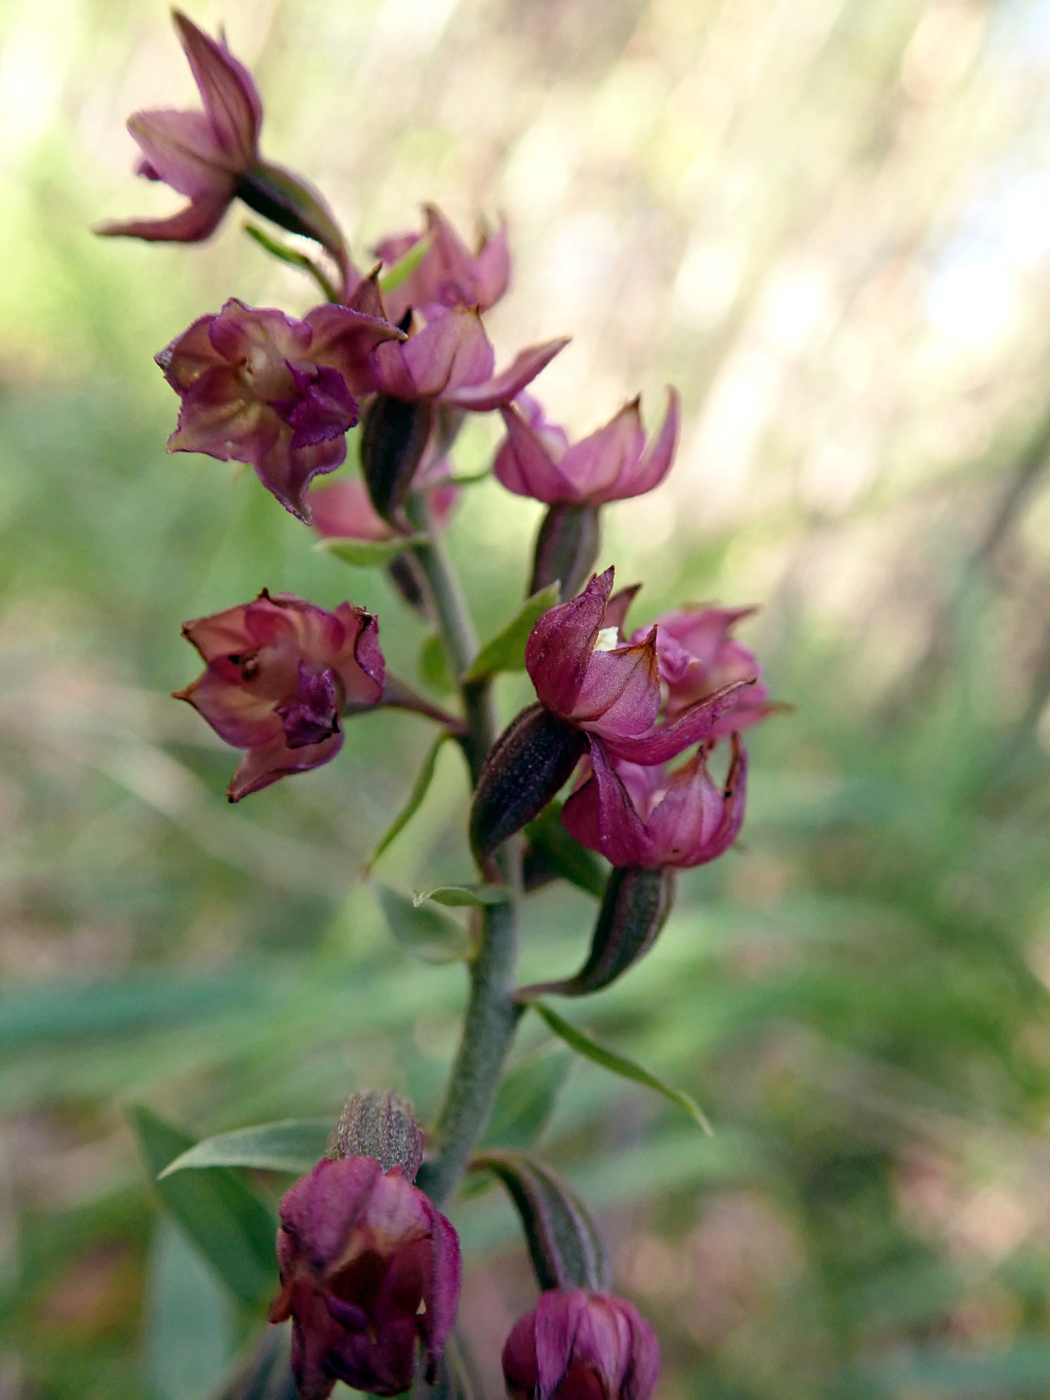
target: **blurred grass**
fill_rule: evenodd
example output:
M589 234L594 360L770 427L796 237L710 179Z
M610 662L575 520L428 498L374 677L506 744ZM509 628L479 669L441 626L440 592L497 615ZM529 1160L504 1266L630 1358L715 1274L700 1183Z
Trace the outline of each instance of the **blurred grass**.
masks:
M732 0L363 0L355 6L239 2L193 9L255 65L267 102L266 149L324 185L362 249L434 197L462 223L505 209L517 254L515 289L491 319L500 350L570 330L576 340L540 381L546 403L581 433L641 387L651 416L667 379L681 384L690 417L677 469L657 494L608 511L605 560L645 583L638 621L685 596L763 604L749 633L794 712L756 735L753 799L741 849L683 880L680 905L656 952L624 983L570 1012L578 1023L697 1096L719 1129L709 1143L672 1109L582 1063L570 1071L544 1146L602 1212L621 1287L655 1320L665 1353L661 1400L871 1400L1049 1395L1050 955L1046 420L1050 11L1042 0ZM233 756L165 695L196 672L179 623L271 587L376 608L392 667L411 676L423 634L381 578L311 552L309 538L252 480L206 458L164 456L174 405L149 356L226 295L301 311L311 294L242 237L237 216L203 250L152 248L91 239L92 220L172 205L170 193L132 180L123 117L136 106L183 101L191 88L161 4L7 0L0 62L0 782L0 1047L0 1347L3 1396L198 1399L246 1324L214 1314L200 1337L200 1262L160 1229L123 1112L138 1101L202 1134L281 1117L335 1114L355 1086L399 1086L428 1114L437 1102L464 994L460 969L409 964L391 943L358 869L406 795L431 737L421 721L380 715L355 720L339 762L228 808L222 798ZM450 534L486 636L517 606L535 510L487 483L470 489ZM509 1209L489 1193L456 1207L471 1261L465 1314L493 1394L500 1340L530 1292ZM465 876L463 771L447 750L423 811L378 871L407 888ZM523 976L553 977L579 959L593 906L578 892L543 891L531 902ZM496 432L478 423L464 443L463 471L484 465ZM514 679L500 693L507 715L529 692ZM522 1056L547 1034L526 1022Z

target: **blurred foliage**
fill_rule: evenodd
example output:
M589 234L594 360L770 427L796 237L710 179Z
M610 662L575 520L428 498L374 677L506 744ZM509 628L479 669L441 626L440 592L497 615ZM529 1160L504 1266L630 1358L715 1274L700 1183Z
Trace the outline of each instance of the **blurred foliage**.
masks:
M681 384L689 419L678 467L659 493L609 510L604 561L645 582L637 621L686 596L763 604L748 633L793 712L756 734L753 800L741 847L690 877L660 945L625 982L568 1012L572 1022L698 1098L718 1129L707 1141L671 1105L574 1060L541 1140L546 1153L601 1211L622 1289L654 1320L664 1347L661 1400L903 1400L1050 1395L1050 1006L1050 717L1047 269L1050 262L1050 9L1045 0L559 0L216 0L191 7L255 67L268 106L264 148L323 185L363 250L435 198L461 223L505 209L517 254L515 291L491 318L500 350L569 330L576 340L539 383L552 415L585 432L641 387L651 414L667 379ZM179 623L275 586L331 606L347 596L378 611L390 664L413 677L425 635L381 575L325 557L252 479L205 458L164 456L175 407L149 356L226 295L302 311L311 291L243 236L237 216L202 250L92 240L91 221L172 206L171 192L131 180L127 111L189 98L190 81L159 0L6 0L0 56L0 536L0 1045L0 1394L55 1400L203 1400L253 1322L157 1209L126 1118L138 1103L200 1135L291 1117L334 1117L355 1087L397 1087L432 1113L455 1039L463 970L411 962L391 938L360 868L405 801L432 737L421 720L379 714L354 721L338 762L228 808L221 798L234 756L166 695L196 673ZM532 1288L510 1210L496 1192L471 1193L453 1209L471 1260L462 1313L492 1395L499 1344ZM483 637L492 637L520 605L533 510L486 482L469 489L451 531ZM409 890L468 880L462 766L445 745L420 813L378 864L378 877ZM532 897L522 974L550 979L578 965L594 904L568 887ZM485 467L496 429L472 423L459 471ZM530 1017L519 1050L524 1067L553 1042ZM506 715L530 695L523 677L502 678ZM289 1178L258 1173L251 1184L271 1204Z

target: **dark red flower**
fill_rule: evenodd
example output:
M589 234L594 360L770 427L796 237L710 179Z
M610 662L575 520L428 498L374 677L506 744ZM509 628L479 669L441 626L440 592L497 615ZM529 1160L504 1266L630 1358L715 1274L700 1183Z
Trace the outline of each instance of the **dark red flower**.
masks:
M613 1295L578 1289L567 1292L554 1289L541 1294L535 1309L516 1322L503 1348L502 1361L507 1391L512 1400L650 1400L659 1372L659 1346L654 1332L632 1304Z

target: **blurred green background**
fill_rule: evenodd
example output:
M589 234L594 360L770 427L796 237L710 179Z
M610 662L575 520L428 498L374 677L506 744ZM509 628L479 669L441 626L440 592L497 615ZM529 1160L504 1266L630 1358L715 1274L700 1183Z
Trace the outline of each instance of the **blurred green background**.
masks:
M587 432L641 388L651 422L671 380L685 396L685 437L672 478L652 496L609 509L603 562L644 583L636 622L683 599L762 604L745 631L793 712L755 733L753 797L741 847L684 880L674 920L649 960L614 990L568 1009L574 1021L698 1096L718 1128L707 1141L674 1108L583 1063L573 1064L541 1145L600 1210L619 1284L659 1328L665 1359L659 1400L889 1400L1050 1396L1050 611L1050 296L1050 2L1026 0L200 0L188 9L254 67L267 105L263 148L324 187L359 250L418 221L418 203L435 198L463 228L504 211L516 254L514 290L489 318L502 360L529 339L575 336L536 386L554 417ZM383 579L311 551L312 538L245 474L206 458L164 455L176 405L150 357L228 294L302 313L312 292L243 237L239 212L201 249L93 239L93 221L174 208L172 192L133 180L127 113L196 99L160 0L1 0L0 71L0 968L0 1400L205 1400L246 1331L206 1264L157 1210L125 1114L140 1102L200 1135L282 1117L334 1116L355 1087L398 1087L434 1111L464 997L462 969L410 963L386 933L360 865L405 796L431 737L421 720L383 715L355 720L339 761L228 808L221 796L236 756L168 693L197 674L179 623L272 588L375 607L392 667L413 677L424 633ZM493 1397L502 1337L533 1295L510 1209L492 1191L455 1206L469 1259L463 1315ZM485 637L520 599L537 510L487 482L471 488L450 532ZM423 812L379 866L402 889L468 874L462 765L447 749ZM530 900L523 973L531 980L575 967L594 911L583 893L550 889ZM463 438L460 471L483 468L498 434L484 419ZM508 717L529 691L513 677L499 697ZM522 1055L547 1044L529 1024ZM257 1179L272 1200L288 1178Z

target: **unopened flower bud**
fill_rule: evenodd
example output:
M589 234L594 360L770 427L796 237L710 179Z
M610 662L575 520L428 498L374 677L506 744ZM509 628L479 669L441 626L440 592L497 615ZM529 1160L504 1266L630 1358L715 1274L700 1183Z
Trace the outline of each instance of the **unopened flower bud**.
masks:
M281 1201L277 1247L282 1289L270 1309L270 1322L293 1321L292 1367L302 1400L326 1400L338 1379L357 1390L381 1396L399 1395L412 1385L418 1340L424 1351L424 1377L433 1382L455 1315L460 1285L460 1252L455 1230L423 1193L407 1181L399 1166L384 1172L380 1161L368 1155L322 1159L309 1175L296 1182Z
M611 1294L579 1289L569 1291L551 1290L541 1294L536 1307L515 1324L501 1354L505 1381L510 1400L650 1400L659 1372L659 1345L651 1328L632 1304Z
M540 526L534 550L534 564L528 595L533 595L555 581L560 581L562 601L574 596L591 573L601 547L601 525L598 507L588 504L559 504L550 506Z
M408 1183L414 1182L422 1160L425 1138L424 1131L415 1117L411 1104L393 1092L369 1091L353 1095L348 1102L330 1139L327 1156L335 1160L356 1156L373 1157L379 1161L384 1171L399 1167Z

